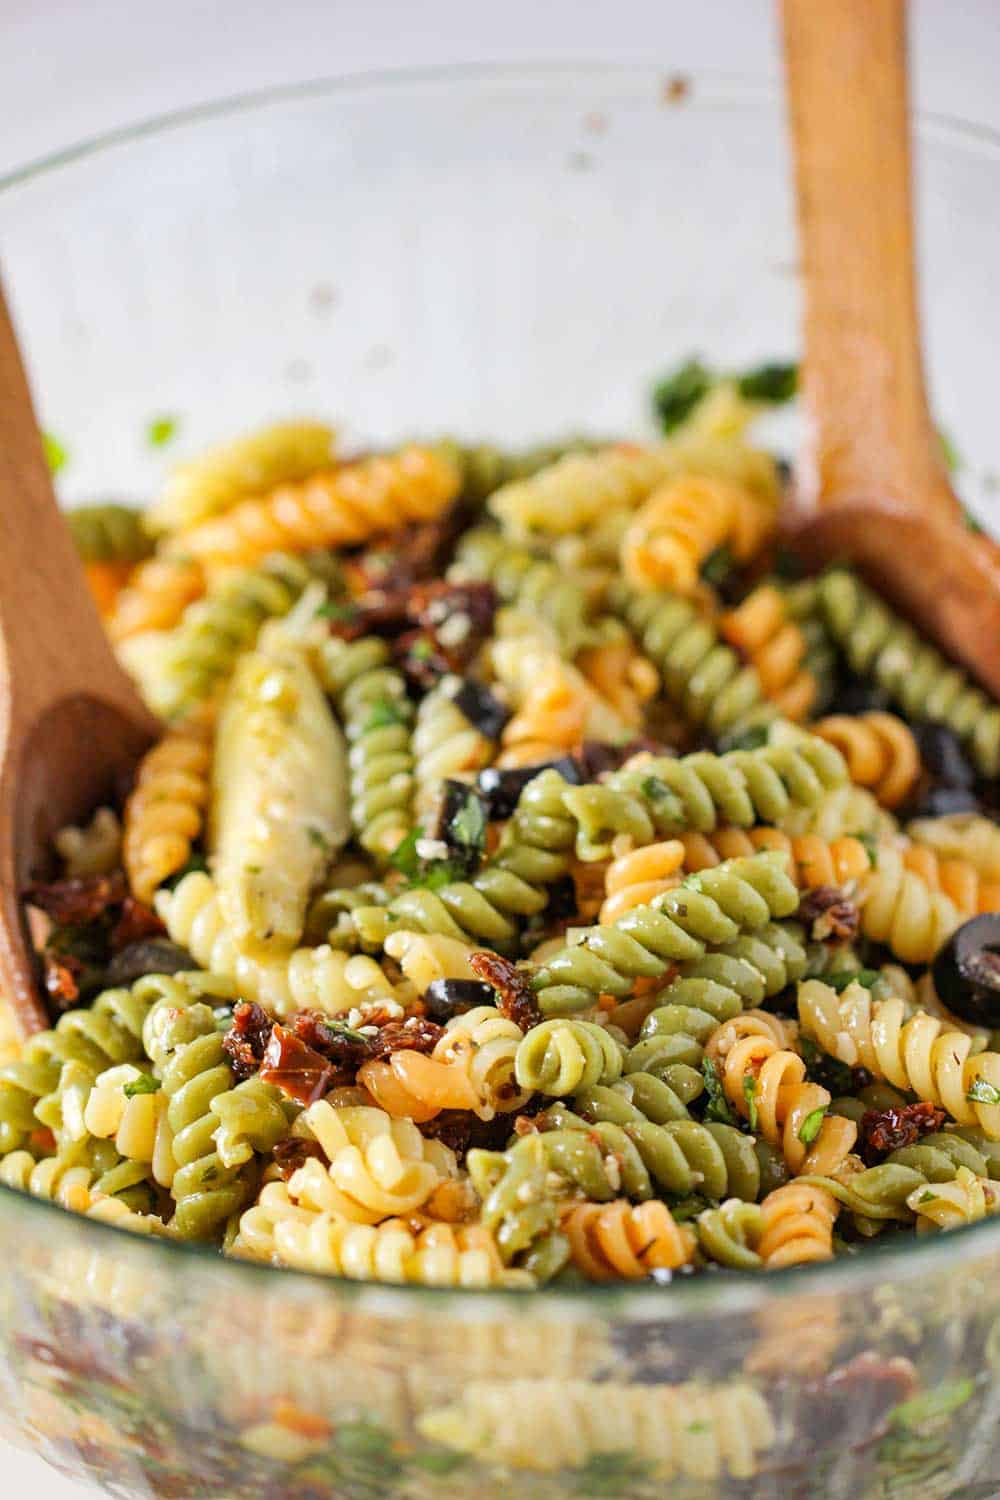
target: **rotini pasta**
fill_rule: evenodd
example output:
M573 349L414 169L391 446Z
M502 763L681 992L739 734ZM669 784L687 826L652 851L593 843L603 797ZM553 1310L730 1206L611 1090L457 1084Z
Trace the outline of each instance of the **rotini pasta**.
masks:
M895 715L874 711L855 717L836 715L819 720L813 727L813 732L836 746L844 754L852 780L856 784L870 789L882 806L892 809L904 802L918 779L921 768L920 756L912 729Z
M141 760L134 789L125 806L122 857L132 891L138 899L149 904L159 886L187 864L194 844L202 833L209 796L209 780L212 750L209 724L201 717L171 729Z
M276 551L295 553L357 544L406 522L436 519L458 493L461 480L454 466L434 450L413 446L388 456L366 459L278 487L262 498L241 501L218 518L206 520L184 532L177 545L196 560L251 567Z
M762 693L780 712L793 721L801 721L809 715L818 695L817 683L805 664L807 645L805 635L797 623L789 617L783 596L774 585L764 584L759 586L736 608L725 613L720 622L720 634L750 662L757 674Z
M678 475L654 490L636 513L625 534L622 545L622 569L629 583L641 590L660 589L691 593L697 582L701 566L716 549L728 546L737 560L747 561L759 548L775 524L775 509L747 487L722 478L689 473Z

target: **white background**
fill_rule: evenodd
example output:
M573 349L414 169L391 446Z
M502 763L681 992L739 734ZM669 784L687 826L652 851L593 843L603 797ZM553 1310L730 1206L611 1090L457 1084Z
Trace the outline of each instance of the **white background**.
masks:
M302 78L422 64L569 58L661 62L666 71L701 68L763 76L778 72L777 36L773 0L256 0L254 0L0 0L0 173L100 131L183 105ZM964 117L1000 129L1000 0L912 0L915 101L923 109ZM76 1500L86 1492L37 1461L0 1445L0 1492L5 1500Z

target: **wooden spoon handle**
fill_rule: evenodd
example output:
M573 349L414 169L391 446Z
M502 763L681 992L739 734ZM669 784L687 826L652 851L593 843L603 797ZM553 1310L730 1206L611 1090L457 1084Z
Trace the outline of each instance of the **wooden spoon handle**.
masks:
M930 416L923 379L914 265L906 69L905 0L782 0L787 87L795 149L799 232L805 287L805 338L804 401L811 428L800 481L800 503L807 512L834 506L841 500L885 498L946 520L959 514Z
M6 706L7 730L34 719L41 710L71 692L89 691L139 718L145 717L137 697L111 653L69 534L58 509L8 308L0 285L0 710Z

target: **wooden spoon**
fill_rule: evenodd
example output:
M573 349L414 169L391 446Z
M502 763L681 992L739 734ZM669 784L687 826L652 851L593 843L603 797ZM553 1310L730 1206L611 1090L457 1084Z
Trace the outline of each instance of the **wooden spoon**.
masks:
M787 87L794 154L804 297L803 398L812 433L787 527L812 564L848 559L929 637L1000 697L1000 547L970 529L950 484L925 393L914 265L906 67L905 0L782 0Z
M24 924L20 895L36 870L44 868L53 833L69 821L89 817L155 736L158 728L111 652L68 531L59 514L12 325L0 285L0 996L9 998L25 1035L49 1025Z

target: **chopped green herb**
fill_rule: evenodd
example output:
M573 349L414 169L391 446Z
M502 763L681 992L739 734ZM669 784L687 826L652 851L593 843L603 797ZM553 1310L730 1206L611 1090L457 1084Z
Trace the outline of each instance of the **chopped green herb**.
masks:
M410 653L416 660L426 661L430 660L433 654L433 648L430 641L425 638L420 638L415 642L411 648Z
M314 826L309 826L307 830L307 834L310 844L317 848L326 855L332 854L332 849L329 841L326 835L319 829Z
M123 1085L123 1093L125 1097L130 1099L136 1096L155 1093L161 1089L161 1082L157 1079L148 1074L141 1074L138 1078Z
M691 413L700 400L706 395L712 383L712 376L706 367L696 358L691 358L669 375L660 380L654 388L652 397L654 410L659 419L663 432L668 433L681 424Z
M467 865L461 861L444 859L430 862L419 877L416 883L431 891L438 890L445 886L466 879L468 874Z
M897 1406L890 1415L890 1424L918 1433L928 1422L950 1416L970 1399L976 1387L970 1377L953 1382L947 1382L931 1390L920 1394Z
M767 746L769 739L769 727L762 724L752 726L725 739L720 745L720 749L726 752L755 750Z
M917 1201L919 1204L923 1204L935 1201L936 1197L935 1193L929 1190L925 1190Z
M723 1085L716 1063L711 1057L705 1057L702 1062L702 1070L708 1102L705 1112L704 1120L728 1124L736 1124L730 1105L725 1096Z
M63 443L50 432L43 430L42 439L46 461L52 474L57 475L65 468L69 460L68 450Z
M341 622L351 619L355 612L355 608L353 604L341 601L329 600L318 607L315 612L315 618L328 619Z
M1000 1090L995 1086L982 1077L976 1077L966 1094L966 1099L970 1102L982 1103L990 1105L1000 1105Z
M752 1075L746 1075L743 1080L743 1094L747 1107L747 1114L749 1126L752 1132L757 1129L758 1121L758 1113L756 1101L757 1085L757 1079Z
M487 828L487 818L483 800L474 789L470 789L462 804L450 819L449 830L455 842L471 850L482 851L485 847Z
M167 445L177 434L179 425L177 417L166 415L161 415L150 420L147 426L146 434L149 445L155 447L161 447Z
M709 583L716 586L722 583L734 569L735 561L729 546L723 545L714 549L706 559L701 568L702 577Z
M697 1420L688 1424L685 1430L690 1433L695 1434L710 1431L710 1423L704 1420Z
M748 370L737 377L737 386L739 393L744 399L772 404L783 404L795 396L798 385L798 365L793 363L769 362Z
M802 1122L798 1134L798 1138L803 1144L808 1145L815 1141L820 1132L826 1113L827 1106L823 1105L809 1113Z
M389 859L390 865L412 881L418 877L420 870L420 861L416 848L417 843L423 836L423 829L417 825L398 844Z
M397 700L384 698L374 701L369 716L362 729L362 734L368 734L382 728L390 727L406 723L406 715L401 703Z
M202 1171L200 1180L203 1183L211 1182L217 1178L219 1174L219 1168L215 1163L211 1164Z
M670 796L670 788L660 778L651 775L644 778L641 784L641 790L644 797L655 803L661 801Z
M851 983L856 983L867 989L871 990L880 977L879 971L871 969L859 969L851 971L839 971L825 976L823 982L838 993L843 993Z
M703 890L703 881L700 873L696 872L692 872L684 877L681 883L686 888L699 892Z
M876 837L871 833L865 832L854 835L864 848L868 856L870 867L874 869L878 867L878 843Z

